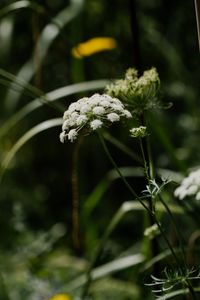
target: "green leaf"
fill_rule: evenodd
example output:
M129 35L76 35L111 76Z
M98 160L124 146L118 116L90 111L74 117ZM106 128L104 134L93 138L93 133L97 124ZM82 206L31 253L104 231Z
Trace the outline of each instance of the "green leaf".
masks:
M106 191L114 180L118 179L119 177L118 173L114 169L110 171L106 174L106 175L96 186L88 198L85 199L84 204L84 213L85 219L88 219L93 212L95 208L96 207ZM123 168L119 168L124 177L139 177L143 176L143 169L141 168L127 167L121 167Z
M4 136L5 134L23 118L36 109L40 107L45 104L51 103L59 99L76 93L93 90L96 90L104 88L108 82L107 80L93 80L95 81L91 81L74 84L63 87L52 91L34 100L26 105L16 113L14 114L1 126L0 131L0 137Z
M140 254L133 254L135 255L130 255L125 257L119 258L112 261L94 269L91 273L91 276L92 280L96 280L100 278L104 277L122 270L132 267L141 263L145 260L144 256ZM71 291L75 290L80 287L86 283L87 279L85 275L82 275L70 282L66 287L67 290L71 292Z
M62 118L58 118L54 119L51 119L43 122L39 124L32 128L23 135L12 147L5 157L2 162L2 175L4 172L8 167L10 163L13 158L23 145L36 135L41 132L57 126L61 126L63 122Z
M78 15L81 10L83 6L84 0L71 0L70 5L64 9L60 12L52 19L50 23L45 26L41 33L36 46L35 51L32 56L30 60L25 63L16 76L26 82L29 82L34 74L38 69L46 56L51 45L55 39L60 33L63 28ZM21 87L17 93L13 91L13 83L12 83L6 97L5 101L8 109L12 110L15 106L23 91L23 87ZM39 61L35 64L35 52L40 57Z
M0 18L4 17L6 15L11 12L24 8L29 8L38 12L38 13L42 13L44 12L44 8L40 5L35 2L26 0L20 0L22 1L17 1L10 4L0 9Z

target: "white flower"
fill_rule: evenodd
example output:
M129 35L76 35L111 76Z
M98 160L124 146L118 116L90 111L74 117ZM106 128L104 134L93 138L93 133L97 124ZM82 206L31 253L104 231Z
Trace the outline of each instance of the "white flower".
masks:
M67 134L66 135L65 131L62 131L60 134L60 140L63 144L65 142Z
M92 130L94 130L98 129L102 127L103 123L101 120L96 119L94 120L90 123L90 128L91 126Z
M79 115L76 121L76 123L78 126L83 124L87 122L88 119L86 115Z
M146 136L147 134L147 128L144 126L139 126L141 127L136 127L135 129L135 127L131 129L130 130L131 136L135 138L142 138Z
M64 130L68 130L69 126L70 128L70 124L69 120L65 120L63 123L62 128L63 132Z
M67 135L69 140L72 142L77 139L77 137L78 133L77 133L76 129L71 129L68 133Z
M112 122L114 122L119 121L120 117L117 113L111 113L107 115L107 119Z
M128 118L131 118L132 116L132 114L127 110L123 110L123 115Z
M101 100L101 97L98 97L101 95L97 94L94 94L94 95L90 97L89 102L90 105L94 106L98 106Z
M79 110L80 107L79 103L75 102L71 104L70 105L68 109L68 112L71 113L77 111L75 110Z
M65 141L67 136L72 143L77 138L79 133L82 129L90 131L100 129L104 124L109 125L114 122L119 121L122 117L129 118L132 116L130 112L124 108L124 106L119 99L106 95L95 94L89 98L85 97L80 99L76 102L71 103L67 111L65 111L63 118L63 123L62 130L63 132L60 136L61 143Z
M105 110L104 107L100 106L97 106L93 108L93 113L97 115L101 115L105 114Z
M197 171L192 171L187 177L183 179L180 186L174 191L174 195L181 200L182 200L187 197L192 196L197 200L199 201L200 199L200 169L195 170Z
M91 106L89 104L85 104L80 107L80 112L83 114L87 113L91 110Z
M122 105L117 104L113 104L112 109L113 107L113 110L121 112L124 110L124 106Z
M105 108L110 106L110 104L108 100L103 100L101 103L102 106L105 107Z

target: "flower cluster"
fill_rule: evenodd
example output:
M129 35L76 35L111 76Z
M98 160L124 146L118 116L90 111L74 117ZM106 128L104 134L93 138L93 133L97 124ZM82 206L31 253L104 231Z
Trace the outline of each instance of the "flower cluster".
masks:
M60 140L64 143L67 139L72 142L77 139L79 131L84 128L88 131L92 131L96 130L100 128L104 125L108 125L115 122L120 121L121 117L131 118L132 117L131 113L127 110L125 108L121 101L118 99L105 94L101 95L97 94L92 95L94 96L82 98L76 102L71 103L67 111L65 111L63 118L63 122L62 131L60 135Z
M141 138L145 137L147 134L147 128L145 126L142 126L138 127L130 129L131 137L135 138L139 138L137 137Z
M200 200L200 169L196 169L198 170L192 172L187 176L189 177L184 178L179 187L175 190L174 195L180 199L181 200L189 196L191 196L195 197L196 200Z
M157 72L155 68L151 68L150 70L145 71L141 77L138 77L138 73L136 69L131 68L126 71L124 79L117 80L111 84L106 87L106 93L114 97L118 98L124 102L126 102L130 105L132 112L140 115L144 111L159 106L158 97L159 90L160 86L160 80Z

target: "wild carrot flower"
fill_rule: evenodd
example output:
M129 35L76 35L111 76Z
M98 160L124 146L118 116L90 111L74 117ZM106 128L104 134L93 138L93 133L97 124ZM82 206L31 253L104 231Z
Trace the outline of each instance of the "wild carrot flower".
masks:
M181 200L182 200L187 197L193 197L197 200L200 200L200 169L195 170L197 171L192 171L187 177L183 179L180 186L175 190L174 195Z
M63 122L62 131L60 135L60 141L64 143L67 139L72 142L77 139L79 132L84 129L87 132L94 131L103 127L103 125L109 125L120 120L123 117L128 118L132 117L131 113L127 110L120 100L105 94L101 95L99 94L95 94L90 97L86 97L82 98L76 102L71 103L67 110L65 112L63 118Z
M106 93L111 96L119 98L123 102L128 103L131 111L139 115L144 111L158 106L158 94L160 86L160 80L157 72L155 68L151 68L150 70L145 71L141 77L138 77L138 73L136 69L131 68L126 71L124 79L117 80L112 83L106 87Z

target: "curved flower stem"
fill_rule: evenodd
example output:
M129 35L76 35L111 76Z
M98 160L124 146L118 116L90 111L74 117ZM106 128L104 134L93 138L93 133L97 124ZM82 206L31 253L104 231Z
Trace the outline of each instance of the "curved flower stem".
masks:
M139 142L142 155L144 167L144 172L148 182L148 184L150 180L149 169L145 156L144 152L143 143L141 138L139 138Z
M128 189L131 193L141 204L149 213L152 218L157 225L173 256L178 266L180 267L180 265L178 257L177 257L175 252L164 232L155 214L141 199L130 185L126 179L121 172L108 149L103 137L100 132L98 132L99 138L105 152L114 167ZM82 300L86 299L91 282L92 279L91 274L92 270L97 262L106 241L108 237L112 231L116 223L120 217L121 216L117 213L111 222L106 231L98 247L93 259L87 272L87 281L84 287L81 297ZM196 300L194 292L190 282L186 282L189 289L194 300Z
M98 132L99 138L104 150L110 161L115 169L126 186L130 192L142 205L149 213L151 213L148 206L142 201L135 191L131 186L123 175L119 168L118 167L111 154L105 142L103 137L100 132Z
M166 203L165 202L160 195L158 196L159 200L165 208L174 225L174 226L176 233L177 238L178 238L181 250L183 259L185 266L186 268L186 256L182 241L183 239L182 235L177 225L173 215L170 209Z
M77 252L80 253L81 251L81 236L80 231L79 212L79 196L78 177L78 164L79 152L81 144L83 139L81 137L78 141L74 150L72 161L72 173L71 177L72 191L72 219L73 231L72 233L74 246Z

